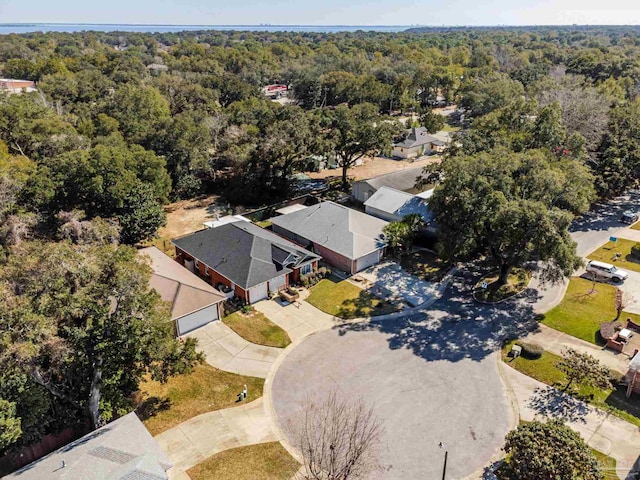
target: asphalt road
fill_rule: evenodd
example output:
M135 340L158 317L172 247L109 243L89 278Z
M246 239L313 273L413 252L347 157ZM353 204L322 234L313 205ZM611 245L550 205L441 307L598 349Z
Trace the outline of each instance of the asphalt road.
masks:
M519 336L536 329L535 312L549 303L558 291L557 287L530 288L519 299L496 306L479 305L470 299L469 290L481 274L472 267L457 275L443 297L428 309L401 319L350 325L315 334L295 348L279 368L273 381L274 405L281 427L294 444L294 431L306 403L324 398L329 391L334 390L347 397L364 399L384 422L385 430L380 457L382 469L370 477L377 479L436 479L442 476L443 452L437 445L443 441L449 453L448 479L460 479L482 468L501 447L512 420L505 392L496 367L498 349L505 338ZM634 192L629 196L595 208L592 212L574 223L570 232L578 244L578 254L586 255L624 227L618 220L624 210L638 210L640 195Z

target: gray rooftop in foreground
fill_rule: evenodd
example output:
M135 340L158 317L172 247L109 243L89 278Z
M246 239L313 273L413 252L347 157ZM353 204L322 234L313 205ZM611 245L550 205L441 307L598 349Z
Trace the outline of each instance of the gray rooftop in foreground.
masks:
M401 170L365 180L361 180L360 182L366 182L377 190L378 189L384 186L403 191L415 189L417 181L422 175L423 171L423 167L414 167Z
M363 204L367 207L370 207L381 211L401 217L412 214L419 214L427 223L432 220L433 215L429 208L426 200L417 196L387 187L382 187Z
M366 214L329 201L326 201L299 211L271 219L273 224L296 234L314 243L322 246L353 260L361 257L385 246L382 230L387 222Z
M136 415L132 412L96 430L3 478L17 480L162 480L169 478L166 471L173 465Z
M319 260L319 256L269 231L249 222L233 222L215 228L202 230L186 236L173 240L172 243L245 290L292 271L290 267L298 267L308 262Z

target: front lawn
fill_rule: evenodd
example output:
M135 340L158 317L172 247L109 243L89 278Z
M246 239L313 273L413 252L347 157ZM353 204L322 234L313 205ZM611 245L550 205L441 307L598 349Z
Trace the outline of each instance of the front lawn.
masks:
M474 289L474 296L477 300L492 303L498 302L522 292L528 285L531 278L531 273L523 268L513 268L509 275L507 284L501 286L498 282L499 275L496 273L484 278L477 283ZM482 288L483 284L486 284L486 288Z
M260 312L254 310L247 314L238 311L226 316L222 319L225 324L246 340L252 343L262 345L274 347L284 348L289 345L291 341L286 331L281 328L267 318Z
M593 281L579 277L571 277L567 291L561 303L545 314L542 323L549 327L595 344L602 344L599 334L600 324L614 320L616 316L615 299L616 287L603 283L595 283L595 291ZM640 315L623 312L619 318L623 319L630 318L635 321L640 321Z
M625 387L604 390L592 387L576 386L576 390L566 392L602 410L608 411L622 419L640 427L640 404L635 400L630 401L625 397L626 391ZM514 342L506 342L502 349L502 358L505 363L524 374L553 387L563 389L567 383L566 375L556 367L556 363L560 361L562 357L546 351L543 352L541 357L534 360L526 358L522 355L514 359L508 356ZM621 374L612 371L612 376Z
M210 457L186 472L192 480L235 480L239 479L246 480L290 480L299 469L301 465L277 442L272 442L236 448L224 451Z
M305 300L317 308L331 315L346 319L373 316L387 314L397 311L398 307L379 298L345 280L337 282L330 278L325 278L316 285L311 288L311 295Z
M616 243L610 241L590 254L587 259L596 260L615 265L617 267L624 269L636 271L640 272L640 261L631 256L631 249L637 242L621 238L618 238Z
M250 402L262 396L264 379L239 375L219 370L207 364L196 366L191 374L174 376L165 384L147 379L140 387L144 402L135 410L153 437L187 420L200 414L229 407L236 406L237 395L246 383L248 390L248 395L245 402Z
M601 465L604 476L604 480L619 480L619 477L616 472L617 463L616 459L605 454L599 451L592 448L591 450L593 454Z
M406 255L402 255L400 259L400 264L405 271L410 274L430 282L439 282L444 276L450 268L450 264L437 257L437 255L431 252L422 250L415 250Z

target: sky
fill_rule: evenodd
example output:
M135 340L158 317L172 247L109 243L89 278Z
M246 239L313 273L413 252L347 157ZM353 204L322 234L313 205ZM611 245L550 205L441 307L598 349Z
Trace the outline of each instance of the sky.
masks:
M526 25L577 24L640 24L640 8L634 0L405 0L180 0L0 0L0 23L94 23L199 25L255 25L265 23L277 25Z

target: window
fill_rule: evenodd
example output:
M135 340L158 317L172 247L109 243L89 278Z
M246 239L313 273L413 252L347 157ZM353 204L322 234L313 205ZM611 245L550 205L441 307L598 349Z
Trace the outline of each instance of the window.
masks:
M300 270L302 275L306 275L312 272L312 265L310 262L309 264L303 265Z

